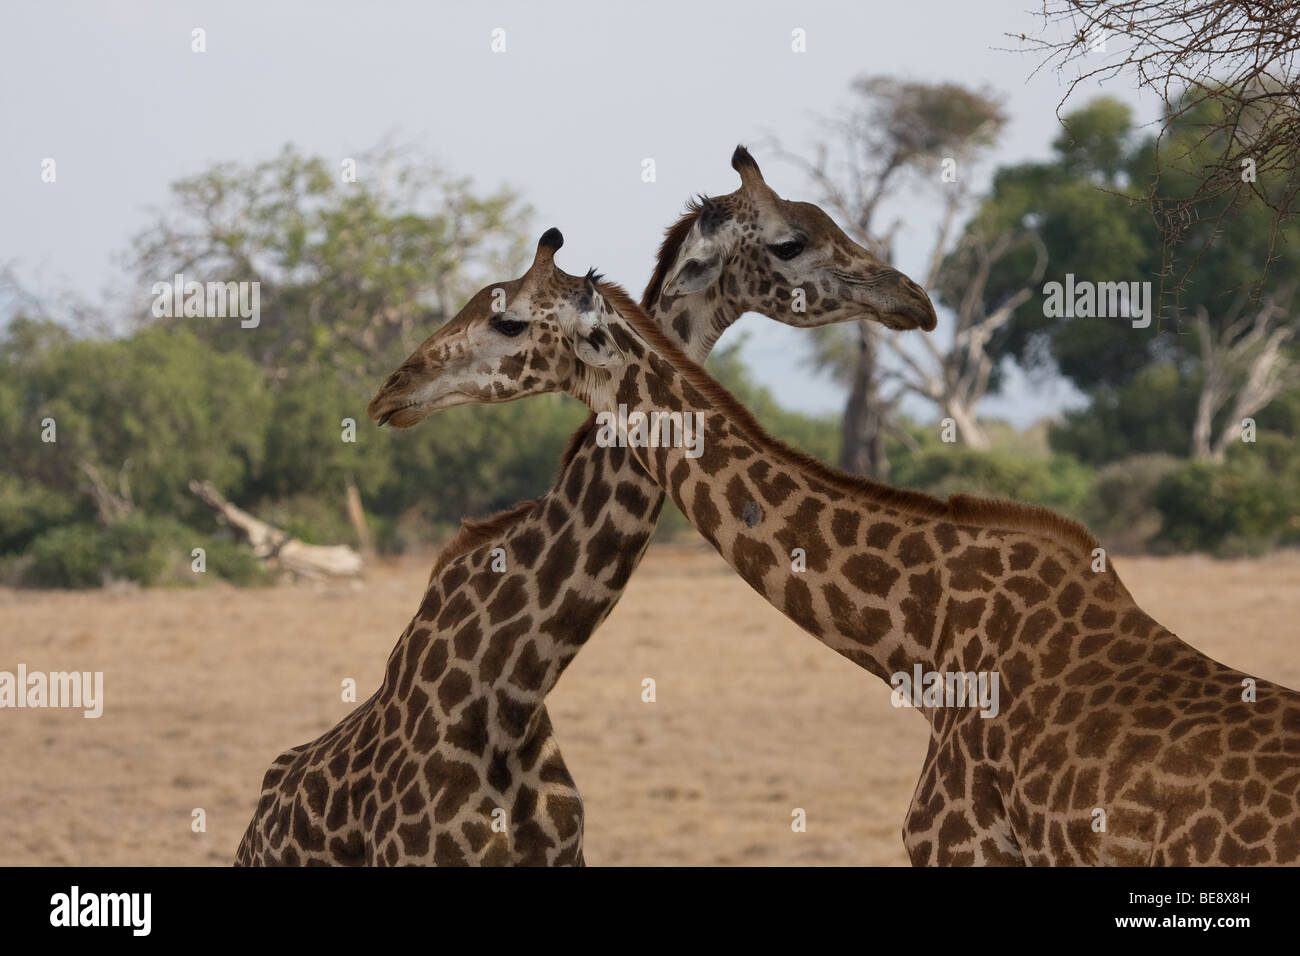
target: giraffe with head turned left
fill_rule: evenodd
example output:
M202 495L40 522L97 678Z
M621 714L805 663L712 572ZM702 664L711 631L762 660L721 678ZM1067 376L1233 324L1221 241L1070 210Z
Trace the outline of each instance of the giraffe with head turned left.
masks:
M577 397L602 417L606 442L622 443L750 587L806 631L900 691L917 674L909 699L931 725L930 747L904 827L904 843L914 864L1103 864L1148 865L1300 864L1300 693L1228 668L1193 649L1142 611L1085 528L1045 509L960 495L942 501L836 471L774 439L616 285L563 273L550 264L498 312L440 330L405 367L417 370L377 397L377 409L400 408L410 424L440 408L556 390ZM702 442L652 440L642 424L700 415ZM967 699L982 676L1001 685L993 701ZM509 322L509 337L494 330Z
M485 521L468 523L436 561L422 604L392 653L380 690L331 731L278 757L264 776L260 800L237 853L238 864L574 864L582 862L582 801L559 751L544 700L566 666L617 602L657 523L664 495L627 450L602 446L590 420L573 437L550 493ZM853 242L816 206L784 200L768 187L749 152L738 148L732 160L742 185L731 194L697 202L667 233L644 300L665 334L702 361L724 330L748 310L800 327L866 318L898 327L934 327L934 313L925 292ZM560 235L545 235L528 276L480 291L446 327L517 344L520 326L492 309L496 290L544 302ZM411 423L418 393L397 404L385 400L425 374L433 354L426 350L390 378L369 409L375 418L400 426ZM556 371L537 360L512 370L524 381Z

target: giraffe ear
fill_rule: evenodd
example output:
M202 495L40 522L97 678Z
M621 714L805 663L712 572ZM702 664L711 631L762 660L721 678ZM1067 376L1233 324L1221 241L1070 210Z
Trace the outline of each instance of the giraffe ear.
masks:
M587 331L580 331L575 340L575 349L578 359L584 364L592 367L605 368L621 366L623 362L623 353L615 343L608 330L602 325L597 325Z
M696 219L680 248L663 285L663 293L671 297L701 291L718 281L726 260L730 255L734 230L729 215L717 204L705 198Z
M718 253L702 257L693 256L684 260L676 268L664 285L665 295L675 296L697 292L710 286L719 279L722 269L722 256Z
M596 284L600 277L592 268L585 277L582 291L577 299L578 316L574 333L575 354L581 363L592 367L603 368L623 364L623 355L611 336L602 319L604 301Z

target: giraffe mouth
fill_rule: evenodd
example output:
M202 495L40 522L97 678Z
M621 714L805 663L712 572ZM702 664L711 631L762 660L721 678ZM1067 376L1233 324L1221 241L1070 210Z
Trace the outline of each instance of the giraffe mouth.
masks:
M409 402L404 404L396 406L384 412L377 420L378 427L383 427L391 421L395 427L408 427L416 423L419 418L409 422L405 420L406 416L394 422L394 418L409 409L415 408L419 403L413 402Z
M378 427L383 427L398 409L394 409L384 413L378 421Z
M368 414L381 428L387 425L393 428L408 428L420 423L433 409L433 403L417 399L400 401L380 412L379 410L385 403L373 402Z
M937 319L932 302L924 289L899 271L889 268L864 276L835 271L836 277L847 285L856 302L873 318L889 328L897 330L921 329L928 332L935 328Z
M421 398L402 401L381 412L382 403L374 402L369 413L379 427L408 428L415 426L433 413L469 403L475 399L458 388L430 398Z

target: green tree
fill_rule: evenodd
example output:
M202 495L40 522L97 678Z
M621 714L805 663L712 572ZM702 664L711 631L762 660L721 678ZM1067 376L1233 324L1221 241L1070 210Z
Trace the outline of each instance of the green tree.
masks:
M171 205L133 241L131 267L148 287L181 273L189 280L258 282L261 314L257 328L243 328L232 319L183 320L214 348L246 354L268 371L274 383L333 369L364 391L369 390L438 325L453 315L484 282L514 273L524 258L529 210L508 188L480 196L468 182L416 163L399 150L383 147L357 157L355 181L346 181L342 169L287 147L276 157L250 166L222 164L173 184Z
M260 465L270 396L262 372L245 357L212 352L185 329L145 329L128 338L110 341L72 340L47 327L25 322L12 323L0 351L6 379L17 385L0 390L0 452L16 476L68 501L92 502L105 522L121 516L106 513L115 500L121 514L136 508L182 516L198 511L185 486L190 478L206 477L227 487L239 487ZM53 419L56 441L42 441L42 421Z
M1294 340L1299 318L1289 296L1300 261L1300 225L1290 226L1276 250L1270 228L1274 216L1266 203L1244 201L1213 221L1190 227L1202 240L1170 254L1141 197L1159 171L1163 190L1196 189L1195 177L1160 167L1154 136L1138 136L1126 105L1102 97L1065 117L1050 161L999 169L992 190L967 230L987 230L1015 223L1033 223L1048 249L1048 281L1064 282L1068 274L1090 282L1149 282L1161 295L1151 303L1152 322L1143 329L1124 319L1067 317L1048 313L1045 290L1028 298L989 343L992 352L1030 369L1055 370L1109 407L1110 423L1122 436L1107 443L1119 456L1159 449L1141 444L1147 421L1164 415L1184 431L1182 453L1219 458L1243 418L1261 411L1296 383ZM1026 251L997 263L984 294L992 302L1017 289L1033 262ZM1175 120L1162 151L1178 148L1191 157L1216 145L1195 139L1201 121L1191 111ZM1189 406L1186 388L1141 391L1152 365L1165 365L1199 390ZM1281 255L1261 284L1255 280L1278 248ZM1186 281L1162 285L1162 277L1181 274ZM1197 255L1194 264L1176 257Z

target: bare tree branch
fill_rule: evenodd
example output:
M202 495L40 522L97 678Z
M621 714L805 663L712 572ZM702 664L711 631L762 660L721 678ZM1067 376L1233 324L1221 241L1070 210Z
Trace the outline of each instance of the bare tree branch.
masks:
M1039 34L1007 34L1023 49L1044 56L1037 69L1077 70L1058 106L1058 114L1077 87L1126 74L1161 97L1166 111L1156 145L1156 176L1144 198L1164 238L1167 273L1171 272L1173 250L1193 228L1209 224L1203 244L1175 278L1175 291L1180 290L1206 248L1212 244L1219 224L1253 198L1273 211L1267 261L1261 264L1261 280L1273 260L1281 226L1300 210L1300 4L1296 0L1042 0ZM1161 158L1161 147L1173 126L1195 122L1201 133L1192 149L1210 148L1210 161L1192 156L1192 150ZM1192 189L1163 186L1160 174L1169 170L1192 176Z
M1191 323L1200 348L1203 379L1193 426L1191 452L1194 458L1222 461L1233 438L1240 436L1243 419L1251 416L1272 402L1283 390L1300 381L1300 367L1283 349L1295 337L1300 316L1290 313L1289 305L1294 286L1268 298L1257 309L1245 311L1241 295L1222 323L1216 336L1210 314L1204 307L1198 308ZM1215 421L1231 400L1231 406L1215 437Z

